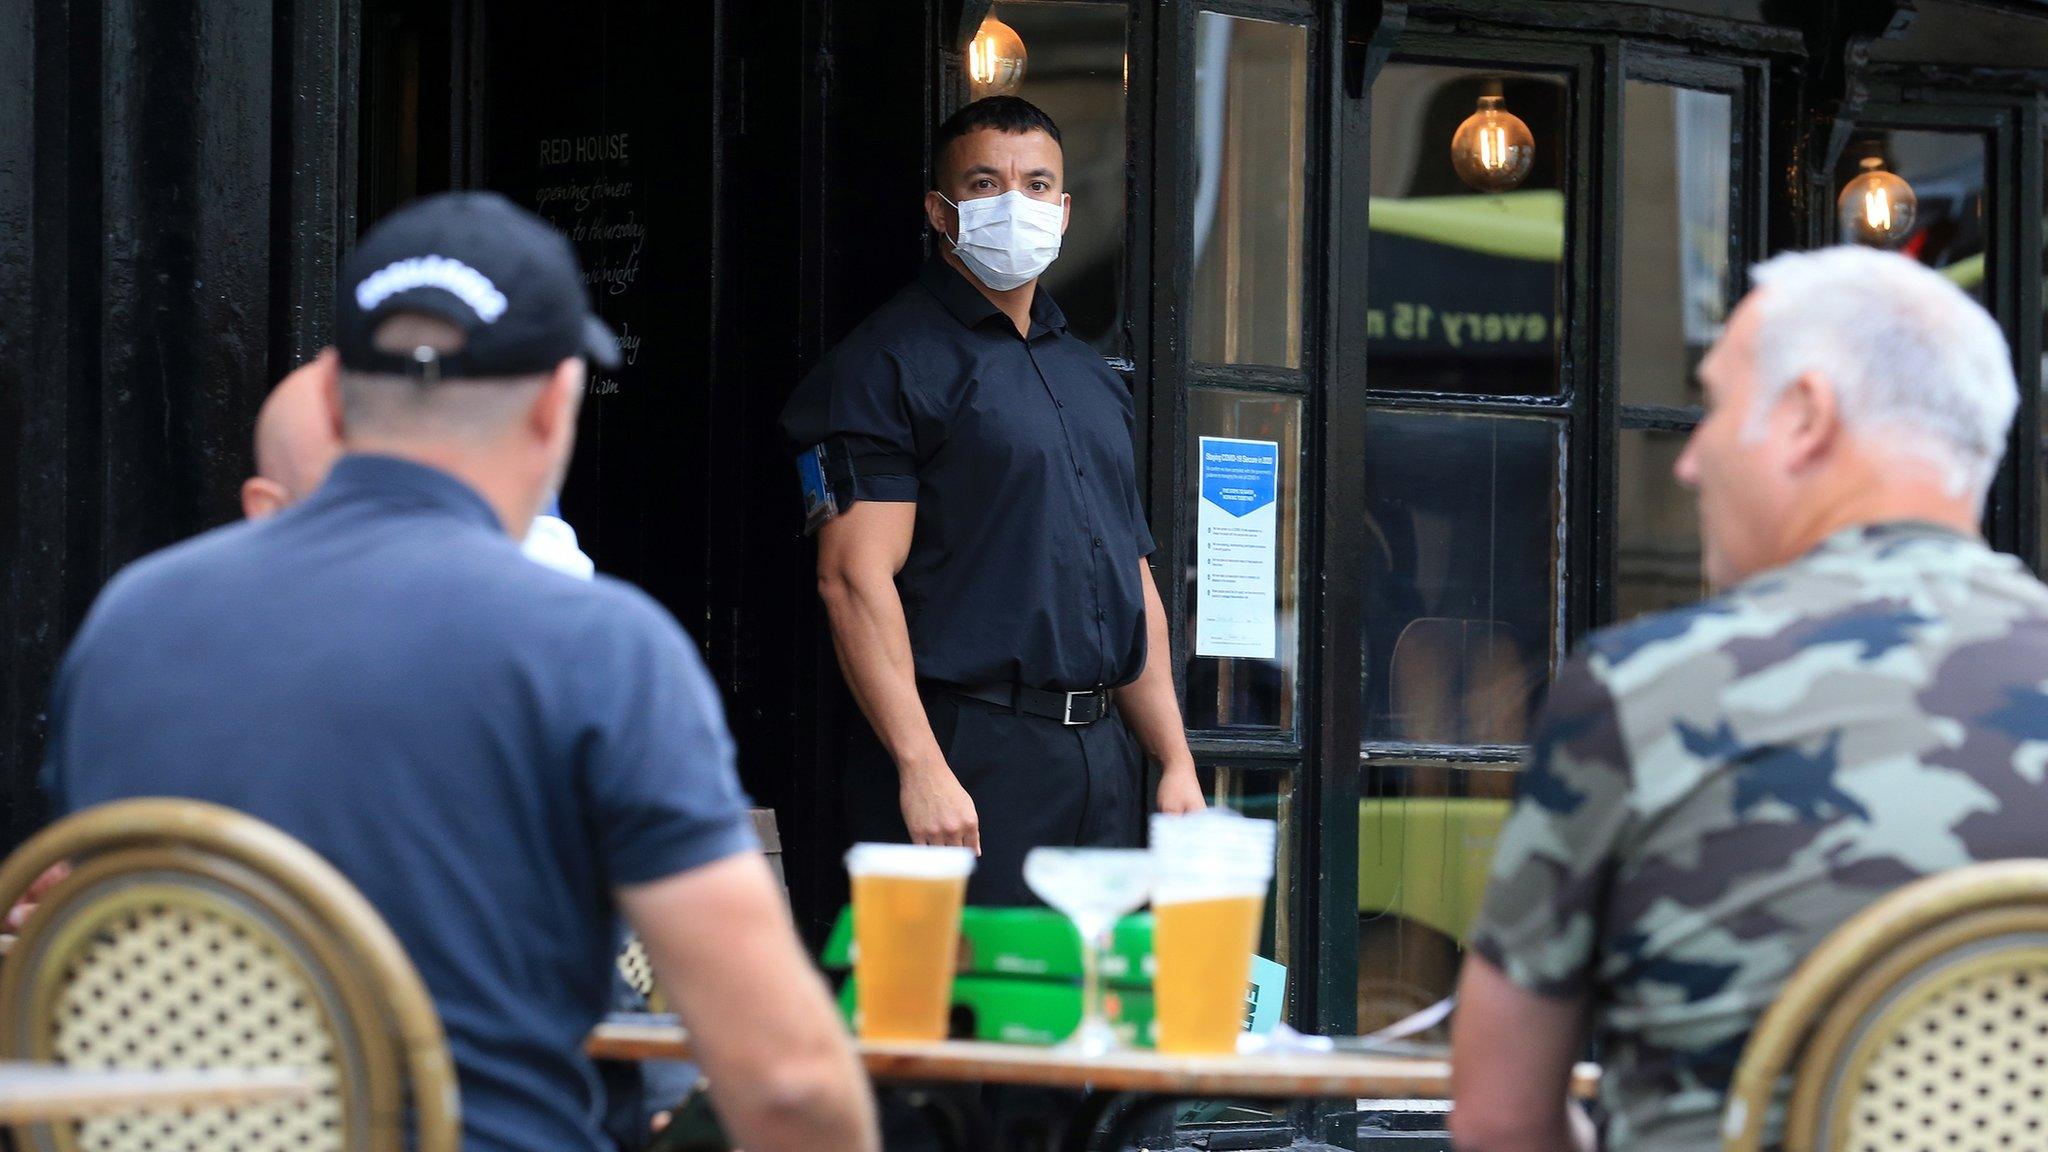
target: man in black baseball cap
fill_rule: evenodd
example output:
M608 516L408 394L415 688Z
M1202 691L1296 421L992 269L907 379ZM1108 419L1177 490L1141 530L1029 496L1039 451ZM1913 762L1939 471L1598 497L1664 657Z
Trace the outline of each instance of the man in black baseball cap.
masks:
M802 950L753 834L717 695L690 641L667 613L635 588L602 576L587 582L521 559L516 542L567 468L587 362L612 363L617 344L592 314L571 246L542 221L492 194L462 193L424 199L378 224L347 260L340 292L339 372L323 390L345 453L315 493L265 520L234 524L137 562L107 586L69 653L56 687L46 779L59 812L138 795L192 796L248 811L301 839L347 874L387 919L434 994L457 1065L467 1152L594 1152L607 1146L583 1040L606 1009L620 910L642 936L662 987L689 1027L730 1134L749 1150L874 1149L877 1139L865 1082L821 979Z
M590 309L576 256L567 239L542 220L493 192L466 192L428 197L394 214L365 235L344 266L337 344L343 367L369 373L410 374L439 378L510 378L550 372L566 359L579 357L609 369L620 362L616 337ZM417 357L417 350L381 347L376 337L384 320L404 313L439 319L461 331L460 350Z

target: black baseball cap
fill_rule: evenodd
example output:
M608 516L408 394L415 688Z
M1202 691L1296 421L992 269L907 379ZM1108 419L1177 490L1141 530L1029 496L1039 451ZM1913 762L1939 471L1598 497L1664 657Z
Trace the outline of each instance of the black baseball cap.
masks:
M485 378L532 375L549 371L564 358L582 357L602 367L617 367L620 358L616 336L591 310L578 259L568 240L547 222L494 192L449 192L421 198L388 215L365 234L343 265L336 346L344 368L386 374L432 374L437 378ZM467 337L460 350L423 356L377 349L372 338L384 319L403 313L426 315L456 325Z

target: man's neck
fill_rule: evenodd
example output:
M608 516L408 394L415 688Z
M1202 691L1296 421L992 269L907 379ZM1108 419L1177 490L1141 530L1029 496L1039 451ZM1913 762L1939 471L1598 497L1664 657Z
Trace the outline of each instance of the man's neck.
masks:
M1786 561L1805 554L1839 532L1862 526L1907 521L1925 522L1971 537L1979 535L1982 511L1978 501L1968 495L1950 495L1941 483L1878 483L1844 492L1837 499L1814 509L1809 515L1792 523L1786 539Z
M499 466L482 458L487 454L444 443L424 443L386 438L351 438L344 443L345 452L352 454L377 454L406 460L446 472L476 491L493 511L501 527L515 539L523 539L540 508L540 496L528 485Z
M1028 337L1031 323L1031 312L1037 284L1037 277L1009 291L997 291L990 288L971 272L951 250L942 250L942 256L948 264L1010 319L1020 337Z

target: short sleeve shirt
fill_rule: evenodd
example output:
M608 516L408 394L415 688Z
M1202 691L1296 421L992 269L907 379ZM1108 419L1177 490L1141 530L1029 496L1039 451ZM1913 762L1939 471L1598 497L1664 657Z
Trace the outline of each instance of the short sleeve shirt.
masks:
M854 499L916 504L910 553L898 578L917 673L922 677L959 684L1014 682L1057 691L1120 684L1137 678L1147 653L1140 562L1154 550L1138 492L1132 446L1133 404L1130 390L1094 349L1069 332L1063 314L1041 286L1036 292L1027 336L949 264L933 259L913 282L859 325L803 381L782 412L782 428L793 452L826 443L852 464Z
M347 456L313 497L267 521L231 525L128 567L102 593L59 672L46 777L61 812L140 795L186 796L237 808L284 829L337 866L381 912L419 970L443 1019L459 1075L466 1149L499 1152L605 1148L596 1081L582 1042L606 1009L620 930L612 892L756 848L718 699L692 645L667 613L631 587L603 577L589 583L528 561L478 494L447 473L391 457Z
M1604 1066L1610 1149L1718 1150L1718 1111L1750 1030L1804 956L1870 901L1919 877L1979 861L2041 855L2048 808L2039 770L2048 742L2048 590L2012 558L1930 524L1892 523L1845 530L1802 558L1701 604L1596 633L1562 670L1536 728L1531 760L1501 839L1472 946L1519 985L1545 995L1589 997Z

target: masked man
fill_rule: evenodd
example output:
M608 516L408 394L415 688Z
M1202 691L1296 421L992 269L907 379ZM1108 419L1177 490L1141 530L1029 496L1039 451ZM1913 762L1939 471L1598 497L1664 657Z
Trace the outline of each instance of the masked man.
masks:
M980 904L1030 903L1020 861L1032 846L1133 844L1142 817L1141 750L1162 765L1156 803L1165 812L1204 806L1172 686L1165 616L1146 558L1153 550L1134 476L1131 392L1091 347L1068 332L1064 316L1037 280L1057 255L1070 210L1058 127L1037 107L1014 97L991 97L962 108L935 132L925 218L944 243L915 280L861 324L800 385L782 414L819 544L818 575L842 671L873 732L859 732L845 764L844 788L855 839L972 846L982 855L968 897Z

